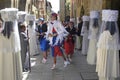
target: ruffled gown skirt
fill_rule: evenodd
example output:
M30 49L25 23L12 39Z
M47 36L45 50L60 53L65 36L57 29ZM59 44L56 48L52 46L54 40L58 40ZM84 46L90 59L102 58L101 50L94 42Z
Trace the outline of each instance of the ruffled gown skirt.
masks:
M22 80L22 69L21 56L20 51L16 52L11 48L11 49L7 47L10 47L11 44L11 46L13 45L9 42L12 42L10 41L4 37L0 35L0 80Z
M96 59L97 51L96 53L97 49L97 40L95 39L91 39L89 42L89 44L87 56L87 60L88 64L95 65L96 63Z
M117 48L114 47L117 46L115 42L116 42L115 36L111 36L109 32L108 31L104 31L101 35L99 39L98 45L97 56L96 73L97 71L98 73L98 75L100 79L98 80L116 80L114 79L120 77L119 66L120 62L119 64L119 52ZM109 41L109 45L108 43Z
M82 53L83 55L87 55L89 42L88 36L87 32L83 37L82 44Z
M37 46L37 40L35 30L33 28L29 28L29 34L30 40L29 41L30 53L31 55L35 55L36 54L38 50L36 49L38 49Z
M104 49L98 49L97 59L96 72L98 72L98 76L102 79L99 80L105 79L106 80L115 80L115 78L119 77L120 73L119 75L119 52L117 51L111 50L107 50L107 51Z
M76 40L75 47L77 49L81 49L82 43L82 37L80 36L76 36Z

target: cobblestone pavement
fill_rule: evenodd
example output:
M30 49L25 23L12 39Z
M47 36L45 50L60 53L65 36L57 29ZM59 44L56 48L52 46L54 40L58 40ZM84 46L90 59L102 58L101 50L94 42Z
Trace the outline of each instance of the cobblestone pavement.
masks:
M62 66L64 66L63 61L64 60L60 57L57 58L57 62L56 69L52 70L50 69L52 66L52 57L49 55L47 63L43 64L42 62L41 64L42 57L42 53L39 54L41 55L36 56L32 56L32 69L30 74L29 72L28 79L26 80L98 80L98 77L96 72L95 71L95 67L96 66L88 65L86 61L86 56L82 56L84 55L80 54L80 51L75 51L73 58L73 59L72 63L65 68ZM116 79L119 80L120 80L120 79Z

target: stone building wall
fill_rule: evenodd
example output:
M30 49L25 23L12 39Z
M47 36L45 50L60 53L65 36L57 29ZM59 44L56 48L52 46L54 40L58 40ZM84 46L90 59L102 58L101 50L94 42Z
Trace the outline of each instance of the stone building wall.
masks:
M103 6L102 2L104 1L100 0L90 0L90 6L89 4L90 10L88 11L96 10L100 10L98 11L102 10L102 4Z
M119 0L74 0L75 2L76 16L73 17L77 17L77 18L84 15L89 15L90 11L95 10L97 10L101 12L103 9L112 9L119 10L119 17L120 15L120 9ZM120 16L119 18L119 21L118 22L120 26Z
M7 7L11 7L11 0L0 0L0 9L7 8Z
M60 20L63 21L65 20L65 0L60 0Z
M80 15L81 9L80 11L82 4L81 0L76 0L75 5L76 3L76 16L79 17Z
M25 11L26 3L27 0L19 0L19 10L21 11Z
M27 0L0 0L0 9L7 8L12 8L10 7L15 8L19 8L21 10L25 10L25 6L23 6L27 3L25 1ZM19 6L20 5L22 6Z
M19 1L21 0L11 0L11 7L16 8L20 7L19 6Z

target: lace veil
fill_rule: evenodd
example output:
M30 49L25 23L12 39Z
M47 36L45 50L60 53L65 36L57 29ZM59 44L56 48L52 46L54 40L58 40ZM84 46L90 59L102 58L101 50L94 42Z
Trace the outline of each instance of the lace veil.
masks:
M102 10L102 23L100 33L103 33L105 31L109 31L112 37L111 41L109 41L109 43L107 45L108 48L111 49L119 50L120 49L120 45L119 32L117 21L118 19L118 11L116 10Z
M18 32L18 26L17 22L18 16L17 17L18 9L14 8L6 8L1 10L0 10L2 21L3 19L3 30L1 34L3 34L3 35L7 40L8 38L11 44L12 48L12 49L15 53L16 52L20 51L20 40ZM3 45L7 45L9 44L5 44ZM1 42L3 42L2 40ZM9 52L9 49L8 50Z
M82 37L84 34L84 33L88 31L89 27L89 20L90 20L89 16L84 16L82 17L83 23L81 33Z
M91 11L90 14L90 19L89 32L88 39L98 39L99 32L100 20L99 21L100 16L100 12L98 11Z
M36 18L35 15L29 14L28 13L25 17L25 19L28 25L33 28L35 29L35 22Z

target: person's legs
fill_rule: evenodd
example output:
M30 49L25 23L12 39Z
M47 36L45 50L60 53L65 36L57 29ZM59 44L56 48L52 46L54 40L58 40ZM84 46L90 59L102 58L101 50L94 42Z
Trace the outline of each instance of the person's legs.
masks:
M73 54L72 52L69 57L69 61L72 62L72 58Z
M66 57L67 61L69 61L70 63L69 58L70 55L66 53Z
M56 57L54 57L54 63L56 66Z
M70 63L68 60L68 55L69 57L68 53L65 58L65 56L63 53L62 56L64 60L64 67L67 67L68 63L69 65ZM66 58L67 57L67 60Z
M66 60L65 60L66 62L64 62L64 65L65 63L70 64L70 61L69 61L69 53L70 53L70 43L66 41L64 45L65 46ZM64 55L64 54L63 54ZM65 56L64 57L65 57Z
M42 45L41 48L41 49L43 52L43 63L46 63L48 54L47 53L49 46L48 41L47 40L43 38L41 45Z
M64 54L62 52L62 56L64 60L65 62L66 60L66 58Z
M54 56L53 59L54 62L52 63L54 63L51 69L55 69L56 63L56 56Z
M69 58L68 58L70 62L72 61L72 57L74 53L74 43L71 42L71 43L70 47L71 45L70 51Z
M43 54L43 58L42 63L46 63L47 59L47 51L44 51Z
M46 60L47 58L47 54L48 56L47 51L45 51L44 53L43 51L43 56Z

